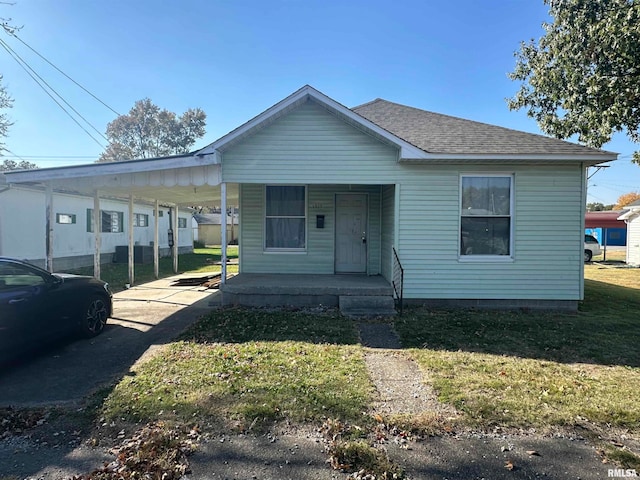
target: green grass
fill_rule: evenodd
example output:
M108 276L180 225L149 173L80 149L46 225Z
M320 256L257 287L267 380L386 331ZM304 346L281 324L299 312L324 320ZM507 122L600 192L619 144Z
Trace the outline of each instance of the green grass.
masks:
M216 247L208 248L194 249L193 253L179 255L178 262L178 269L180 273L188 272L193 273L203 272L203 274L220 272L221 247ZM108 282L114 292L122 291L129 281L127 264L110 263L101 265L101 279ZM153 264L134 264L135 285L155 280ZM169 257L160 257L159 262L159 277L163 278L175 275L173 271L173 259ZM229 246L227 250L228 259L238 259L238 246ZM73 273L93 276L93 267L86 267L72 271ZM237 273L238 265L228 265L226 270L230 273Z
M372 394L372 388L364 366L362 349L356 345L356 334L352 322L337 315L312 315L299 312L258 312L233 309L215 312L184 335L183 340L169 345L166 350L135 370L134 375L126 378L118 384L104 404L103 413L106 418L143 422L159 419L186 422L199 418L206 422L227 426L231 425L241 430L260 427L284 420L295 422L319 422L327 418L338 418L350 421L361 421Z
M464 423L476 427L540 427L571 426L588 422L607 428L612 426L640 433L640 365L640 349L637 342L640 337L640 269L600 269L590 265L586 269L585 301L581 303L578 314L502 312L474 311L470 310L448 311L410 310L395 324L404 345L411 348L412 354L430 378L441 400L454 406L464 414ZM611 278L616 275L616 286Z

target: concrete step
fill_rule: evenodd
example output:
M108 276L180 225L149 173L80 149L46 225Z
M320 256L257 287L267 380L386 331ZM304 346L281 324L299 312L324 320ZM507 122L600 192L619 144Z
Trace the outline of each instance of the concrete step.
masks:
M384 316L392 316L396 315L395 304L393 297L389 295L378 295L374 296L368 295L363 296L355 295L343 296L339 296L339 307L342 314L349 316L365 317Z

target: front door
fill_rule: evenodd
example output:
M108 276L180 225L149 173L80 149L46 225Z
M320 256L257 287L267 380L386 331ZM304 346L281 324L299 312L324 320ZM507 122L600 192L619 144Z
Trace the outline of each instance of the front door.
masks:
M336 232L335 273L366 273L367 261L367 194L336 194Z

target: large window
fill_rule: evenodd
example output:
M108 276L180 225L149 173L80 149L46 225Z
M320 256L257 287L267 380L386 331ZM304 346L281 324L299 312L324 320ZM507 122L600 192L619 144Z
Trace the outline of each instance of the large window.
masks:
M124 216L123 212L111 211L101 211L101 232L106 233L120 233L124 231L124 221L123 223ZM94 232L93 209L87 209L87 232Z
M265 234L265 248L269 250L304 250L306 246L306 186L266 186Z
M511 256L512 206L512 191L513 177L504 175L470 176L464 175L461 179L461 227L460 256L488 255L493 256Z

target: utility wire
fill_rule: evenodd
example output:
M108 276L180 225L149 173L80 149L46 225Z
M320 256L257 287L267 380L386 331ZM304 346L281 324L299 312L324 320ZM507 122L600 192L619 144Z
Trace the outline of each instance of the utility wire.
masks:
M20 38L14 31L10 34L33 52L55 69L64 76L100 103L108 109L118 116L122 115L108 105L68 75L37 51Z
M2 40L0 38L0 44L9 54L45 92L79 127L103 149L106 148L84 127L78 121L42 84L43 83L53 92L83 120L92 128L108 143L109 143L108 139L95 127L74 108L52 87L41 77L16 53Z

